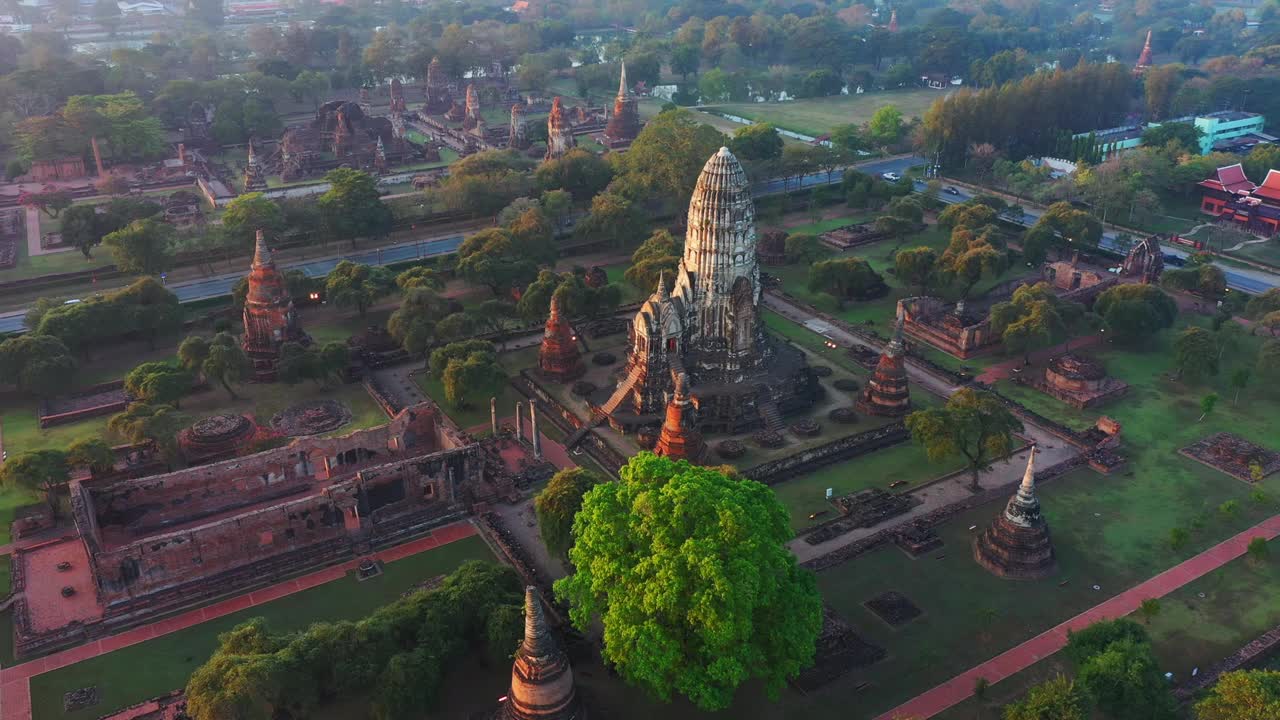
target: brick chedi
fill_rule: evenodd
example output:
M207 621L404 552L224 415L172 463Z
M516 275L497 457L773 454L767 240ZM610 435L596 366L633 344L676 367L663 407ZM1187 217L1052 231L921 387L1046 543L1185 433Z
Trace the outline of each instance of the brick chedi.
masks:
M1152 31L1148 30L1146 38L1138 60L1135 66L1135 73L1142 73L1152 65L1152 49L1151 45L1152 35Z
M907 374L905 368L905 346L903 338L903 322L900 317L896 322L894 336L887 345L878 362L872 377L867 383L856 405L858 411L871 415L895 417L905 415L910 409L910 401Z
M407 109L404 97L402 84L399 78L392 78L390 85L390 101L389 112L393 115L406 113Z
M512 105L510 116L508 147L513 149L524 150L531 146L528 137L526 116L523 104L517 103Z
M252 140L248 144L248 154L244 177L244 193L265 191L267 187L265 172L255 153Z
M1047 525L1041 513L1040 505L1035 493L1034 460L1036 448L1032 446L1024 476L1016 493L991 526L975 539L974 554L977 562L993 574L1003 577L1026 579L1035 579L1049 576L1057 572L1056 560Z
M761 291L754 206L745 172L734 155L723 147L705 163L690 200L685 247L672 289L664 279L636 314L630 330L628 360L611 395L590 399L615 428L626 431L660 422L678 376L687 373L688 392L698 410L696 422L700 432L741 432L763 426L780 431L782 413L810 408L821 390L800 349L776 342L765 333L759 314Z
M282 274L277 268L263 233L260 229L257 234L254 259L248 279L248 290L243 311L244 329L242 346L253 365L255 381L274 382L281 346L287 342L309 343L310 339L301 329L294 306Z
M438 115L449 111L453 104L449 88L449 82L439 58L435 56L428 66L426 79L424 113L431 115Z
M478 95L474 84L469 84L466 91L465 108L465 114L462 122L464 130L471 130L477 127L477 125L483 122Z
M539 355L539 367L543 374L557 381L564 382L581 377L585 372L585 366L578 345L577 339L568 321L563 315L559 295L553 295Z
M683 459L697 462L701 457L706 447L693 421L693 407L687 391L687 376L682 374L677 378L675 392L667 406L665 418L654 453L674 459Z
M497 716L497 720L585 720L588 716L576 693L573 672L567 656L553 637L546 621L542 604L534 587L526 587L524 640L517 650L513 664L510 689Z
M552 107L547 121L548 133L546 160L558 159L575 146L575 142L570 121L563 111L561 98L557 96L553 101Z
M613 111L606 125L604 136L611 147L626 145L636 138L640 129L640 122L636 98L632 94L627 84L625 61L621 67L621 75L618 93L615 99Z

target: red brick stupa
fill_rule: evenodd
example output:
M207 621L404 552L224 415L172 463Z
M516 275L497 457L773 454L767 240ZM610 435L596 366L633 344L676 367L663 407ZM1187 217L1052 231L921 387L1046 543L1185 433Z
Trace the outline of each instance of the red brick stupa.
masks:
M259 382L274 382L281 346L287 342L310 343L310 338L302 331L283 276L277 268L262 230L257 230L254 260L248 279L248 290L243 311L244 329L242 345L254 368L254 379Z
M1011 498L1003 513L997 517L994 523L975 539L974 556L978 563L997 576L1024 579L1044 578L1057 572L1056 560L1047 525L1041 513L1040 505L1035 495L1034 460L1036 448L1032 446L1024 476L1016 494Z
M585 365L582 359L575 334L570 325L561 312L559 297L553 294L550 307L550 313L545 326L544 335L539 354L539 366L543 374L560 382L565 382L582 376L585 372Z
M576 146L571 123L563 110L561 98L558 96L553 99L552 107L547 121L548 133L547 148L544 160L550 160L557 159L564 156L569 150Z
M586 720L587 714L576 694L573 673L566 654L559 646L547 625L542 605L535 588L530 586L526 588L525 613L525 637L515 656L509 692L496 716L496 720Z
M636 138L640 130L640 122L636 98L632 94L627 84L625 64L625 60L621 67L621 75L619 89L614 103L613 112L608 121L604 132L604 136L610 147L621 147L627 145Z
M895 417L904 415L911 409L907 375L905 369L905 347L903 339L903 321L900 316L896 322L894 336L879 359L877 366L855 406L858 411L871 415Z
M696 429L691 415L693 407L687 391L688 378L683 372L677 379L673 398L667 403L666 416L654 452L658 455L697 462L705 448L701 435Z
M1139 58L1135 67L1135 73L1141 73L1151 66L1152 62L1152 49L1151 45L1152 31L1148 30L1147 36Z

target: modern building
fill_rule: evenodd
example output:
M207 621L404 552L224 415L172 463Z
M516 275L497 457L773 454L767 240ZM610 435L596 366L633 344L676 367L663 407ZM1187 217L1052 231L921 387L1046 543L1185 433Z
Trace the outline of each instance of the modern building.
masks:
M1270 170L1260 186L1249 180L1240 163L1218 169L1213 177L1197 184L1203 189L1201 211L1248 232L1267 237L1275 235L1280 231L1280 170Z
M1165 123L1182 123L1194 125L1202 131L1199 152L1205 154L1215 151L1230 152L1246 152L1260 142L1274 142L1277 138L1263 133L1265 118L1260 114L1241 111L1219 111L1202 115L1184 116L1170 119L1161 123L1136 124L1077 134L1075 138L1085 138L1092 134L1098 144L1101 155L1104 161L1120 153L1142 146L1141 136L1146 129L1157 127Z

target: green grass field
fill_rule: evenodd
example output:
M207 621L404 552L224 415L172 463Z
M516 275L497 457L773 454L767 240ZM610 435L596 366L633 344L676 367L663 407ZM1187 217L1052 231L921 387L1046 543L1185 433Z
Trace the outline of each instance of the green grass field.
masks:
M732 103L703 106L708 110L734 115L760 122L770 122L781 128L816 136L828 133L833 127L844 124L861 124L867 122L879 107L894 105L902 112L904 118L921 117L932 103L946 95L943 91L923 89L908 89L857 95L811 98L780 103Z
M139 644L34 677L31 682L33 717L37 720L96 718L104 713L182 687L193 670L205 661L217 646L217 635L252 617L265 617L275 631L301 630L318 621L360 618L395 599L410 586L437 575L448 573L469 559L492 560L492 555L480 537L472 537L386 565L383 575L359 583L351 573L339 580ZM71 713L62 711L63 693L96 684L103 699L98 705Z

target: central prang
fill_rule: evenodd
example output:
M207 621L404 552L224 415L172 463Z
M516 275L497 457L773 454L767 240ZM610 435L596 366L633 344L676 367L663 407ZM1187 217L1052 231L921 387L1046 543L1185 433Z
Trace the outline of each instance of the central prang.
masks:
M808 408L816 401L821 388L800 349L774 342L765 333L759 314L761 287L756 254L757 236L754 206L745 172L735 156L723 147L704 164L690 202L683 258L673 281L662 277L654 294L643 304L630 327L628 359L614 391L605 391L592 400L615 428L623 432L662 422L666 405L675 401L677 378L686 374L690 412L681 412L690 426L704 432L738 433L761 426L782 431L781 414Z

